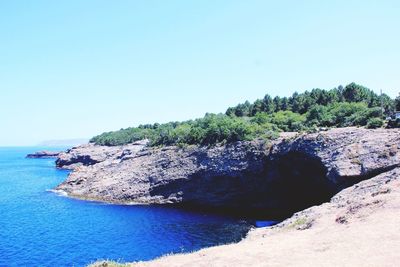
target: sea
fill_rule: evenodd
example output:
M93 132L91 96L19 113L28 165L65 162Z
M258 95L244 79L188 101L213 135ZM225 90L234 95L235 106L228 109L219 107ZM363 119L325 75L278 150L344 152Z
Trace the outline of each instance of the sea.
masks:
M243 219L165 207L146 205L118 205L72 199L50 191L67 178L68 171L55 168L54 159L26 159L25 155L47 148L43 147L2 147L0 151L0 266L85 266L98 260L112 260L120 262L128 262L150 260L166 254L195 251L207 247L241 241L252 226L268 226L270 222L251 222ZM51 148L57 150L66 148Z

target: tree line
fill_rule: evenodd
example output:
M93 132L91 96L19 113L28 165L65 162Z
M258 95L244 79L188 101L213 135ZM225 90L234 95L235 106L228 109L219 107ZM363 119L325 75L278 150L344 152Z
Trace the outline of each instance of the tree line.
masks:
M277 96L273 98L269 95L265 95L263 99L257 99L254 103L250 103L249 101L227 109L226 114L230 116L234 115L239 117L246 116L253 116L260 112L265 112L270 113L289 110L298 113L303 114L309 111L313 106L318 105L328 106L335 103L348 102L352 103L357 102L365 103L369 108L376 107L383 105L385 115L388 115L394 111L396 106L400 111L400 96L395 100L391 99L387 94L378 95L370 89L355 83L351 83L345 87L341 86L330 90L318 89L313 89L300 94L296 92L290 97L281 97Z
M371 90L354 82L344 87L340 86L331 90L315 89L300 94L295 92L291 97L272 97L268 95L251 103L247 101L234 107L228 108L225 114L207 114L202 118L180 122L172 122L161 124L156 123L138 126L101 134L92 138L91 142L101 145L111 146L128 144L143 139L149 139L151 146L176 145L213 145L219 143L227 143L244 140L252 140L256 138L271 139L277 137L280 131L314 131L321 127L332 127L365 126L369 128L381 127L384 123L383 116L390 115L395 109L400 110L400 94L395 100L386 95L378 95Z

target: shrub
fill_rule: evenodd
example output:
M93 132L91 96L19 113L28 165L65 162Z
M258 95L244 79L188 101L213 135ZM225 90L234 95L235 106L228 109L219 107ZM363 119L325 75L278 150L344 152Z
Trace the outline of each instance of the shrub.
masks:
M331 105L325 106L317 105L311 108L307 114L306 113L307 123L310 126L316 126L329 127L334 126L338 127L357 126L365 126L370 118L379 118L382 112L380 107L368 108L367 104L362 102L356 103L342 102L344 103L336 103Z
M172 145L178 145L182 146L192 144L211 145L223 142L232 142L246 140L251 140L258 137L263 138L271 138L274 136L273 131L279 129L272 124L268 123L260 125L251 121L244 117L243 118L233 117L221 114L207 114L203 118L192 121L180 122L173 122L164 124L144 125L134 128L122 129L118 131L104 133L91 139L91 141L97 144L110 146L121 145L148 138L151 146Z
M367 128L372 129L378 128L382 127L384 122L383 121L382 119L378 118L370 118L367 123Z
M298 114L291 111L279 111L271 114L265 113L259 113L253 118L250 121L259 125L267 129L273 130L290 131L300 131L305 129L305 125L306 119L305 115Z
M307 121L309 125L326 126L332 126L335 122L335 117L331 113L328 108L328 107L320 105L315 105L317 106L312 107L308 113L306 115Z

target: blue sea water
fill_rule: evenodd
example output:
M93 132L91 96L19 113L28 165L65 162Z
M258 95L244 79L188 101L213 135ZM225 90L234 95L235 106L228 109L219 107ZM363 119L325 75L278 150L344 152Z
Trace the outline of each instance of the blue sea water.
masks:
M68 171L56 170L53 159L26 159L24 155L41 149L35 148L0 148L0 266L84 266L98 259L107 259L121 261L134 261L151 259L167 253L186 252L206 247L240 240L247 232L250 226L246 221L221 216L191 212L170 208L143 206L110 205L102 203L82 201L60 196L48 190L67 179Z

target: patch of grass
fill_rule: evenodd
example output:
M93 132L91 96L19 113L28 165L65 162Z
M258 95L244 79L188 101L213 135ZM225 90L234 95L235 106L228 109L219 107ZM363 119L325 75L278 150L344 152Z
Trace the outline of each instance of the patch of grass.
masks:
M290 228L294 228L298 230L303 230L311 228L312 224L313 224L313 220L310 219L305 217L302 217L297 219L286 227Z
M289 226L294 227L300 226L306 223L307 223L308 220L307 219L303 217L304 218L300 218L295 221Z

